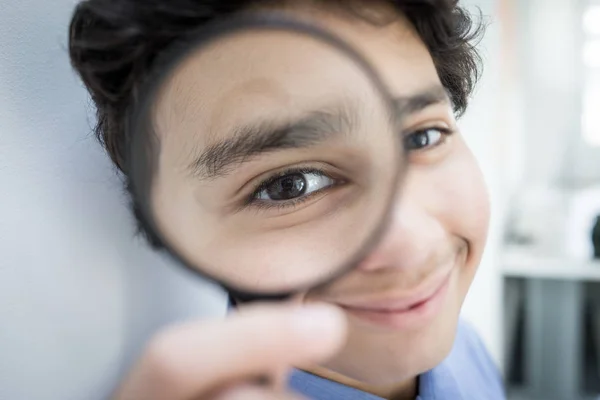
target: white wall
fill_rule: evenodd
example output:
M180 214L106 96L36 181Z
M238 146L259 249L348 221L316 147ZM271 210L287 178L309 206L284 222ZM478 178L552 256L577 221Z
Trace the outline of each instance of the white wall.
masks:
M600 172L600 163L587 153L580 138L581 116L581 89L582 81L580 36L581 37L581 0L532 0L527 2L517 2L521 18L516 28L518 33L522 39L520 45L520 82L524 88L523 124L527 132L524 143L527 153L536 155L528 157L523 173L525 182L540 184L555 184L565 180L596 178ZM587 174L586 164L598 166L596 174Z
M206 287L165 266L163 262L136 242L129 214L124 206L120 185L103 154L90 135L93 118L86 114L86 95L69 68L66 50L66 30L74 0L0 0L0 166L0 400L105 400L118 375L150 332L162 324L176 319L223 312L223 301L215 289Z
M517 151L528 156L521 156L520 165L516 168L521 176L516 183L531 186L557 185L568 188L585 186L597 182L600 177L600 148L592 148L582 140L582 98L586 75L582 60L582 41L584 37L582 26L583 11L588 4L599 3L595 0L502 0L515 8L515 19L512 26L514 64L516 68L513 85L519 85L518 106L507 104L517 115L520 137Z

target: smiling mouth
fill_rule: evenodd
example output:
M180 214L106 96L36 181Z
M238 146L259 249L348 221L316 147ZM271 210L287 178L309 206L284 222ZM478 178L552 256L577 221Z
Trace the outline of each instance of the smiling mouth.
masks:
M442 308L454 274L454 267L451 270L435 279L423 287L416 290L411 295L397 296L392 296L375 300L352 303L337 304L350 315L366 322L395 329L404 329L417 328L425 325L435 317Z

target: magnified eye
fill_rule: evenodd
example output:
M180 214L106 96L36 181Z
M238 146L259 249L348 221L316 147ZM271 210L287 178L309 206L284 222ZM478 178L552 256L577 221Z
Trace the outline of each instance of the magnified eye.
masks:
M279 173L274 177L268 179L261 184L252 196L253 200L267 205L270 203L276 203L280 205L290 202L296 204L300 201L337 184L337 180L327 175L323 171L312 169L304 169L300 170L291 170Z

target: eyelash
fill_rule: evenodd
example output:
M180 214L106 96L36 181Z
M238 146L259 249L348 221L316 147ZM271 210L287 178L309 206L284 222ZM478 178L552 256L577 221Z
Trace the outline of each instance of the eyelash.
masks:
M323 171L315 168L290 168L276 173L260 182L254 189L251 194L244 202L243 208L253 207L259 210L283 209L292 208L305 202L311 199L313 196L318 195L323 191L343 183L340 179L332 177ZM319 176L326 177L336 181L335 185L328 186L297 198L283 201L261 201L257 196L277 179L290 174L314 174Z

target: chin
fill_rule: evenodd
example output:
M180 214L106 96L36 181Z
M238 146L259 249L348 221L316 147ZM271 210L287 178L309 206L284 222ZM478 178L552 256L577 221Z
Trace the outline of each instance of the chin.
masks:
M438 313L426 324L414 329L390 329L372 324L367 324L349 314L349 333L346 345L336 356L323 366L348 377L371 385L388 386L413 378L439 365L450 353L455 339L460 311L464 296L460 291L456 275L449 285L444 303Z

